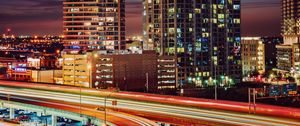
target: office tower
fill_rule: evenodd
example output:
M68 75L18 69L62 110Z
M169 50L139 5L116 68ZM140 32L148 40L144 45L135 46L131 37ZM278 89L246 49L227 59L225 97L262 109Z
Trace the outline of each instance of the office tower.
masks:
M176 71L178 72L177 82L179 86L184 85L205 86L214 84L214 82L219 84L223 82L224 78L228 78L238 83L241 79L241 66L240 45L241 41L240 32L240 0L191 0L187 1L183 0L144 0L144 48L149 50L154 49L161 55L171 55L176 56L177 67Z
M241 51L242 63L243 77L246 77L254 73L258 72L259 74L263 74L265 71L265 45L260 37L243 37L241 43Z
M121 50L125 49L125 0L64 0L64 7L63 5L64 13L63 19L64 21L64 37L65 35L64 44L66 51L91 50Z
M299 30L300 24L300 12L299 14L300 8L300 4L299 0L283 0L282 3L282 34L284 38L284 44L288 44L297 43L299 42L300 28Z

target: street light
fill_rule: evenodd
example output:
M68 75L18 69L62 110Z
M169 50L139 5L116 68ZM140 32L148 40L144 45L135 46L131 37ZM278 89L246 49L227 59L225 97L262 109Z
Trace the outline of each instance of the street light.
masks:
M61 54L60 53L60 50L58 50L60 49L56 50L57 55Z

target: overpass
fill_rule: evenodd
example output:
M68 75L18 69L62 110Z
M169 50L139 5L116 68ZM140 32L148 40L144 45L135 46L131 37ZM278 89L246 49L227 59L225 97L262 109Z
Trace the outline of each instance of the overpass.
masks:
M80 107L76 104L66 103L62 102L37 99L23 98L25 97L9 96L9 101L7 98L8 96L1 94L0 96L2 100L0 100L0 108L9 108L9 115L10 119L15 119L15 112L14 114L15 109L20 109L34 112L39 113L36 115L51 115L51 126L57 126L57 117L62 117L78 121L80 121L82 125L92 125L90 124L101 126L105 124L111 126L122 125L127 126L125 125L136 126L153 126L157 124L149 120L143 118L130 115L123 113L107 112L107 117L104 117L104 112L84 107Z
M40 113L37 115L51 115L51 126L56 126L57 124L57 118L58 116L63 117L74 120L79 121L80 121L82 125L85 125L89 122L87 121L91 121L91 124L99 125L103 124L103 121L98 119L94 117L83 115L84 114L80 115L80 114L62 110L51 108L40 106L22 103L9 101L3 100L1 100L0 103L0 107L3 108L9 108L9 117L10 119L14 119L15 117L15 109L20 109L33 112ZM108 124L112 125L114 124L110 123Z
M219 101L203 99L188 98L172 96L168 96L149 94L129 92L114 92L102 90L98 90L83 88L54 85L37 84L33 83L16 82L0 81L0 93L4 94L8 94L21 99L27 98L26 99L56 102L62 102L65 104L79 104L87 108L92 109L105 106L106 102L110 103L117 100L117 107L111 104L107 104L111 111L125 112L129 114L135 115L150 119L159 122L163 122L180 125L245 125L245 126L249 125L253 126L258 125L300 125L299 118L300 120L300 109L295 109L261 104L257 104L256 109L256 114L248 114L249 105L245 103L226 101ZM80 96L82 100L79 101ZM52 97L54 96L60 96L58 97Z

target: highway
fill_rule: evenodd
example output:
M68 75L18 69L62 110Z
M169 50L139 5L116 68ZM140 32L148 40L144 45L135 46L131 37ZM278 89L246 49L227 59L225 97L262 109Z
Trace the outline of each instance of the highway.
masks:
M10 95L9 97L10 101L22 102L23 103L30 104L47 107L52 108L56 108L56 109L68 111L78 113L89 116L99 118L100 120L104 120L105 119L104 115L104 111L100 111L95 109L95 107L91 108L86 106L81 106L78 104L68 102L60 101L55 101L47 99L43 99L31 97L26 97L16 96ZM154 122L150 120L135 116L124 113L109 111L107 113L107 124L110 126L154 126L158 125ZM2 100L7 100L7 95L1 94L0 96Z
M203 99L199 98L193 98L173 96L160 95L154 94L150 94L134 92L127 92L121 91L117 92L113 92L109 90L99 90L88 88L82 88L70 86L56 85L50 84L42 84L22 82L10 81L4 81L0 80L0 86L9 87L19 88L32 89L48 91L56 92L60 92L72 94L80 94L90 96L107 97L107 96L118 99L139 101L142 102L152 102L162 104L166 104L176 106L181 106L201 108L222 110L240 112L248 113L249 109L249 104L247 103L230 101L218 100ZM300 109L291 108L268 105L262 104L256 104L256 114L262 115L279 116L287 118L291 118L300 119Z
M98 118L104 121L104 109L102 110L97 110L93 107L85 105L81 105L78 103L73 103L55 100L44 99L38 98L23 97L17 96L10 96L10 100L9 101L19 102L41 106L63 110L69 111L71 112L80 113L83 115L87 115L89 116ZM155 126L158 125L154 122L147 119L120 112L113 111L107 110L107 124L110 126ZM0 98L3 100L7 100L7 95L0 94Z
M146 117L153 118L153 115L156 115L157 119L162 118L166 116L193 120L187 123L199 124L203 124L203 121L207 122L211 122L212 125L216 125L214 123L222 125L232 125L255 126L291 126L300 125L299 119L293 119L277 117L269 116L256 115L238 112L220 110L195 107L191 107L178 105L166 104L145 101L124 99L109 97L107 100L107 105L111 108L116 108L120 111L125 111L130 114L134 114ZM40 90L24 88L8 87L0 87L0 93L5 94L10 94L17 97L22 98L33 98L30 100L42 99L62 101L65 103L80 103L80 95L78 94ZM92 90L83 89L82 91L84 95L81 96L81 103L85 105L89 105L92 107L90 109L104 105L104 97L97 96L87 95L86 94L91 92ZM117 101L117 106L112 106L111 102L115 100ZM179 122L173 121L169 123L178 124L184 124L178 121ZM109 96L108 92L104 92L104 96ZM160 119L160 121L168 121L168 119L166 118L164 119ZM101 94L103 92L99 91L97 93ZM94 94L96 91L93 90ZM78 91L78 88L75 89ZM209 104L214 104L210 103L206 103ZM47 87L49 88L49 84ZM148 115L152 115L151 117ZM299 115L295 115L298 117ZM66 89L69 90L70 88ZM112 95L112 93L109 94ZM293 111L290 112L293 113Z

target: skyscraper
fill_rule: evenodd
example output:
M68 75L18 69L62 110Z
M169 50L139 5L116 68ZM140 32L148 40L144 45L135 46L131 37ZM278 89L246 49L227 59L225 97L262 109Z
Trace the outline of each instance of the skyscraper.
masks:
M299 58L298 53L299 53L298 49L300 48L300 20L300 12L299 14L300 8L300 1L298 0L282 0L282 29L283 41L284 41L283 45L276 45L277 51L277 68L284 71L288 72L293 69L298 71L299 69Z
M284 44L288 44L297 43L299 42L300 30L300 12L299 14L300 8L300 1L298 0L283 0L282 3L282 34L284 38Z
M189 85L202 86L213 85L215 82L219 84L224 82L224 78L228 78L237 82L241 81L241 64L240 45L241 41L240 30L240 0L192 0L188 1L182 0L144 0L144 48L149 50L154 49L161 55L172 55L176 56L177 68L178 75L177 82L180 85Z
M64 37L65 35L64 44L66 51L83 50L121 50L125 49L125 0L64 0L64 26Z

